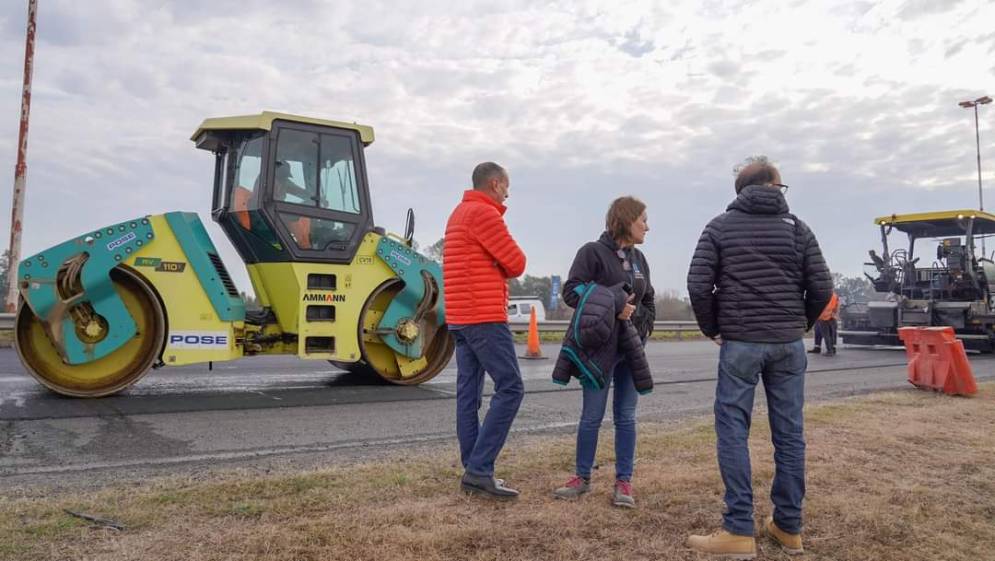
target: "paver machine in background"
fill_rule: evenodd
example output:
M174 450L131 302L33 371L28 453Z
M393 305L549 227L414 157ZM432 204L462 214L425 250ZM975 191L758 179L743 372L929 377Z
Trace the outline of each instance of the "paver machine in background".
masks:
M980 253L982 237L995 235L995 215L975 210L949 211L886 216L874 220L880 228L883 252L880 256L873 250L869 251L871 262L864 264L872 270L865 275L873 284L879 298L865 303L849 303L840 314L843 325L840 333L844 343L870 345L899 345L898 327L951 326L967 348L987 352L995 349L995 263ZM930 250L930 263L920 263L921 258L915 257L916 242L924 239L938 242L934 259ZM908 245L891 250L889 244L889 235L896 230L907 235Z
M286 354L332 362L338 366L398 384L418 384L435 376L449 362L455 346L444 322L440 265L412 250L414 218L410 210L404 238L374 226L363 150L374 141L373 129L367 126L266 112L257 115L206 119L192 137L197 147L215 155L212 215L244 261L261 309L248 311L197 214L179 211L136 218L91 231L21 261L17 278L22 301L16 317L15 347L28 371L44 385L65 396L94 397L112 394L132 385L151 368L233 360L249 355Z

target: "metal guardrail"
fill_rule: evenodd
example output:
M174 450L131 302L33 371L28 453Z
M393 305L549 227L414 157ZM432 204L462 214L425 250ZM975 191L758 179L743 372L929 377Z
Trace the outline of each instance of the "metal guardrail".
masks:
M0 313L0 331L13 330L14 326L15 318L15 313Z
M679 335L683 333L699 333L700 330L696 321L692 320L682 320L678 321L654 321L654 331L668 331L677 332ZM538 323L538 329L540 333L545 332L565 332L569 324L569 320L547 320ZM524 333L528 331L529 326L529 322L510 322L509 324L513 333Z

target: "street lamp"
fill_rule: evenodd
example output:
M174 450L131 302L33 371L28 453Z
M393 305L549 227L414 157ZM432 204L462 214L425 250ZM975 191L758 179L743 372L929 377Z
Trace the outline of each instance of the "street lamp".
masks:
M959 102L959 106L966 108L973 108L975 117L977 156L979 195L979 210L984 211L982 188L980 157L980 139L978 125L978 106L988 104L994 100L988 96L984 96L972 101L965 101Z
M977 163L978 175L979 203L979 210L984 211L980 157L980 140L978 122L978 106L987 104L993 101L991 97L987 96L983 96L971 101L965 101L959 102L959 106L966 108L974 108L976 135ZM985 245L985 238L982 236L982 248L983 256L986 252Z

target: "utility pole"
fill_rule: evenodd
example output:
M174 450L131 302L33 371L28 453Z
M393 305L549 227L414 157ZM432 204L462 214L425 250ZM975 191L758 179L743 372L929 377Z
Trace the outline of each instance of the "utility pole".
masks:
M7 273L7 289L5 307L7 312L15 312L18 301L18 288L17 275L21 249L21 239L24 197L26 186L26 155L28 132L36 23L37 0L28 0L28 21L27 25L21 113L18 142L10 231L9 259Z

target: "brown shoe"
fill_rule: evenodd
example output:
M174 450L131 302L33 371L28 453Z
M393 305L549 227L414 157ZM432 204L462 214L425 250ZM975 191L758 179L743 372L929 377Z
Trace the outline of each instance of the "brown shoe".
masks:
M723 559L740 560L753 560L756 556L756 543L753 536L745 536L732 534L722 529L710 535L692 535L687 538L686 546L698 552L710 554Z
M764 526L766 535L779 544L788 555L798 555L804 553L801 534L790 534L780 529L774 522L772 517L768 517Z

